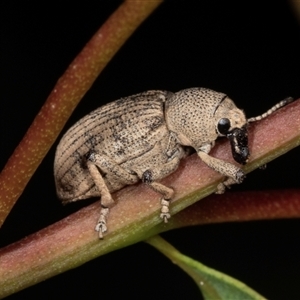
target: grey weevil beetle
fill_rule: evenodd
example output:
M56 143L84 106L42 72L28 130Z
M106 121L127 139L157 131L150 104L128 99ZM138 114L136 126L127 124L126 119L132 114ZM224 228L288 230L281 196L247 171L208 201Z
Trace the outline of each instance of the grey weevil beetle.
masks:
M226 186L236 183L241 183L245 176L242 169L232 164L210 156L209 153L218 137L225 136L230 140L233 158L240 164L246 164L249 156L247 126L249 122L253 122L264 118L292 100L287 98L273 107L263 115L247 120L243 111L237 108L234 103L227 95L204 88L190 88L174 93L156 90L141 93L114 101L99 108L84 117L69 129L62 138L56 150L54 169L55 180L58 197L65 203L93 197L101 197L101 206L100 217L95 230L99 231L99 237L103 239L103 233L107 231L106 219L110 208L114 202L110 193L118 190L127 185L134 184L140 180L162 195L160 217L166 222L170 218L169 203L175 191L157 182L176 170L182 158L186 156L188 147L194 148L203 162L216 171L226 176L225 182L219 184L216 193L223 193Z

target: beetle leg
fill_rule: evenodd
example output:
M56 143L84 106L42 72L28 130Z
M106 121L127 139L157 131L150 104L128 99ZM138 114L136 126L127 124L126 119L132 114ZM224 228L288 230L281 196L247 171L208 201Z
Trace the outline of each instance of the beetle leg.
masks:
M105 182L98 169L95 163L90 161L88 161L87 164L90 174L94 182L98 189L101 196L101 205L107 207L112 205L114 201L113 200Z
M237 183L241 183L245 177L245 175L243 171L238 167L232 164L208 155L207 153L202 151L198 151L198 155L204 163L206 163L209 167L223 175L227 176L229 178L224 181L224 182L219 184L217 188L217 192L215 193L224 193L225 189L225 186L229 186L232 184Z
M174 194L174 190L171 188L165 186L157 182L153 182L149 184L152 189L159 193L163 195L163 199L162 197L160 201L161 203L161 211L160 218L163 219L164 223L167 223L169 218L171 217L170 213L169 212L169 203L171 199Z
M87 166L90 172L91 176L101 195L101 207L100 216L97 224L95 228L95 230L99 232L99 238L102 239L103 237L103 233L107 231L106 219L109 212L109 208L106 206L111 206L114 202L108 189L100 173L95 164L91 161L87 161Z
M176 156L174 152L174 158L166 163L162 165L161 170L155 170L148 169L143 173L141 178L143 182L151 187L155 191L164 196L161 200L161 212L160 217L166 224L171 216L169 212L169 202L174 194L174 191L175 190L153 180L158 180L163 178L169 174L176 170L179 164L181 156L179 154L180 150Z
M174 156L176 156L176 153L178 150L177 146L178 142L176 138L175 137L174 133L171 132L169 136L168 141L167 147L165 151L166 154L169 159L173 159Z
M150 186L154 191L163 195L163 197L161 200L161 211L160 218L167 224L168 220L171 216L169 212L169 202L174 194L174 190L161 184L157 182L153 181L153 173L151 170L147 170L143 173L142 177L142 181L146 184Z
M102 204L101 206L100 217L99 217L97 225L96 224L95 230L99 232L99 238L102 239L103 239L103 233L107 231L107 227L106 222L107 216L109 212L109 208L105 207Z
M229 190L231 186L232 185L237 183L233 178L229 177L228 177L226 180L218 184L217 189L216 194L222 194L225 192L226 186Z
M134 183L138 182L139 178L136 174L132 174L127 171L106 155L101 154L91 153L88 159L92 161L102 172L108 174L112 174L116 177L117 177L119 182L120 182L124 185L134 184Z
M97 224L95 230L99 232L99 238L102 239L104 234L107 230L106 222L109 212L109 208L114 202L111 196L111 194L99 170L99 169L105 173L112 173L121 178L124 184L130 184L134 183L138 181L137 175L132 175L127 172L114 162L110 159L104 155L95 154L93 151L87 158L87 166L89 170L91 176L101 195L101 205L100 216Z

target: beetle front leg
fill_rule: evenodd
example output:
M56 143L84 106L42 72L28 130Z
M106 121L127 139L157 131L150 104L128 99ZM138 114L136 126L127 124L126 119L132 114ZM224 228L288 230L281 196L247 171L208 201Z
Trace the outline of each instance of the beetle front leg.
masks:
M224 193L226 185L228 187L232 184L237 183L241 183L245 177L245 175L243 171L238 167L232 164L208 155L207 153L202 151L198 151L198 155L204 163L208 165L209 167L223 175L227 176L228 178L223 182L218 185L216 193L220 193L218 194Z

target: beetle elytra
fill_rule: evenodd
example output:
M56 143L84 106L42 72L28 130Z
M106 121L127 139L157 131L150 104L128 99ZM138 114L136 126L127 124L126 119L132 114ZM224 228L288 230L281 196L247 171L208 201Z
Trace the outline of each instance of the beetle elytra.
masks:
M158 181L177 169L181 159L187 155L189 146L194 148L202 161L216 171L226 176L225 182L218 184L217 193L223 193L226 186L236 183L241 183L245 176L242 169L228 162L212 157L209 153L218 137L225 136L230 140L233 158L240 164L246 164L249 157L247 126L249 122L253 122L264 118L292 100L287 98L276 105L264 114L247 120L243 111L237 108L232 100L225 94L202 88L190 88L174 93L157 90L145 92L114 101L95 110L81 119L67 131L60 141L56 151L54 166L54 173L57 193L64 203L70 202L93 197L101 197L101 205L100 216L96 229L101 239L107 230L107 220L109 209L114 203L111 193L118 190L127 185L134 184L141 180L155 191L162 195L160 216L165 223L170 218L169 203L174 193L173 189L163 185Z

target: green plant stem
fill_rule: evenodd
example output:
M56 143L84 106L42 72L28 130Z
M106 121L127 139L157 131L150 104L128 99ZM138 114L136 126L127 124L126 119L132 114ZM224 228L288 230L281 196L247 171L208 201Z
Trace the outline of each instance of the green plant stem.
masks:
M146 242L157 249L183 270L191 277L202 292L205 299L209 300L224 299L232 299L255 300L265 300L265 298L243 283L225 274L210 268L191 258L184 255L163 239L158 235L146 240Z

